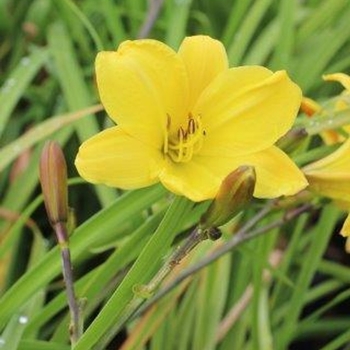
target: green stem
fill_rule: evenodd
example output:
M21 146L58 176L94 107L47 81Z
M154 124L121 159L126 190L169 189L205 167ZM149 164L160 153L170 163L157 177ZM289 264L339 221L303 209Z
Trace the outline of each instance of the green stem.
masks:
M172 290L188 277L196 273L205 267L209 265L245 242L266 233L275 228L280 226L313 208L310 204L305 204L295 209L290 211L281 219L275 221L265 226L256 228L254 231L249 232L251 228L271 211L271 202L257 214L228 241L212 253L195 264L182 271L177 277L162 289L136 313L139 315L148 309L160 299Z
M127 306L118 321L118 328L121 328L133 315L139 308L145 300L149 298L174 268L202 241L208 238L206 232L196 227L191 233L185 241L172 253L164 264L147 285L138 285L134 286L134 297ZM105 343L103 343L96 349L99 350L104 349Z
M339 111L327 110L323 109L320 113L320 115L315 114L312 118L306 118L297 123L297 126L301 126L305 128L305 129L309 135L315 135L327 130L333 130L346 125L350 124L350 109L349 108Z
M174 268L201 242L209 238L206 230L203 230L197 227L191 233L183 243L175 249L173 253L168 258L163 266L158 271L148 284L144 285L138 285L134 286L134 297L127 305L119 319L116 328L120 329L133 315L137 311L144 301L150 297ZM106 343L105 341L98 346L96 350L104 350Z
M168 258L166 262L147 285L140 286L140 291L139 289L140 296L146 296L147 298L153 294L154 292L169 274L197 245L204 240L208 239L208 236L205 231L197 227L191 233L185 241L179 246L174 251Z

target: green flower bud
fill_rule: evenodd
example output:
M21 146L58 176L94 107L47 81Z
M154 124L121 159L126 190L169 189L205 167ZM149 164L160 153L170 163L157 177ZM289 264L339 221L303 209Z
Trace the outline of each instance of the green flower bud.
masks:
M67 179L67 169L64 156L59 144L53 141L48 141L44 147L41 156L39 170L39 174L46 211L51 224L54 228L58 224L67 222L68 216L68 202Z
M199 223L200 227L204 229L222 226L235 216L249 203L252 198L254 190L256 177L254 168L250 166L241 166L227 176L223 181L215 198L212 202L207 211L202 216Z
M308 135L307 131L303 128L299 127L300 128L294 128L290 130L283 136L277 141L276 146L288 153L294 151L301 143L301 142L305 140Z

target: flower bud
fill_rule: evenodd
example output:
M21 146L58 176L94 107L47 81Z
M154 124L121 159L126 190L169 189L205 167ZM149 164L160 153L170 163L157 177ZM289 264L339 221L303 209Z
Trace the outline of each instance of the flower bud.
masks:
M300 108L300 110L304 113L309 117L311 117L315 114L321 111L322 107L315 101L309 98L303 96Z
M293 151L299 146L301 142L305 140L308 135L307 131L303 128L293 128L283 136L277 141L276 146L280 148L284 151L288 153Z
M42 152L40 161L39 174L44 200L46 211L51 224L54 228L58 223L66 223L68 218L68 202L67 179L67 169L64 156L59 144L53 141L48 141L45 145Z
M226 223L236 215L249 203L252 198L254 190L256 177L254 168L250 166L241 166L227 176L223 181L215 198L206 212L202 216L199 223L201 228L206 229L212 227L218 227Z

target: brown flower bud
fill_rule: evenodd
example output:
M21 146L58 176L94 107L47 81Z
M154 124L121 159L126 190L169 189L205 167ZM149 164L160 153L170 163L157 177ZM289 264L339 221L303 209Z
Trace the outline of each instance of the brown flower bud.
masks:
M227 176L223 181L215 198L212 202L207 211L202 216L200 220L200 227L204 229L221 226L226 223L236 215L249 203L252 198L254 190L256 177L254 168L250 166L241 166Z
M68 216L68 202L67 179L67 169L65 159L62 151L58 143L53 141L48 141L45 145L42 152L40 161L39 174L44 200L46 211L51 224L54 228L58 224L67 222Z

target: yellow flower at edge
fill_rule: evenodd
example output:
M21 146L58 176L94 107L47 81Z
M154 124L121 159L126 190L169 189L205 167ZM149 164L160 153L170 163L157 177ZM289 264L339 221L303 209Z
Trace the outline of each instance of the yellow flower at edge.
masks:
M309 189L320 195L333 199L340 208L350 212L350 139L348 139L335 151L329 155L303 168L304 173L309 182ZM350 216L348 216L340 232L343 236L350 237Z
M248 66L229 68L225 49L220 42L207 36L186 37L177 52L159 41L148 39L122 42L117 51L100 52L96 59L96 77L101 100L108 114L118 124L89 139L81 145L75 163L80 175L88 181L125 189L141 188L159 182L176 194L185 196L194 201L199 201L214 198L223 179L240 165L254 166L256 173L255 197L268 198L294 194L306 186L307 182L303 174L286 154L273 144L290 129L295 119L301 100L301 92L298 86L291 81L285 71L272 72L261 66Z
M333 74L323 75L323 79L326 81L335 81L341 83L345 89L339 97L336 102L334 106L334 110L339 112L348 108L350 108L350 76L343 73L335 73ZM301 105L301 110L307 115L311 117L316 113L322 112L322 106L315 101L307 97L303 97ZM337 130L327 130L321 133L321 135L326 144L334 144L342 142L346 139ZM350 124L342 127L350 135Z

